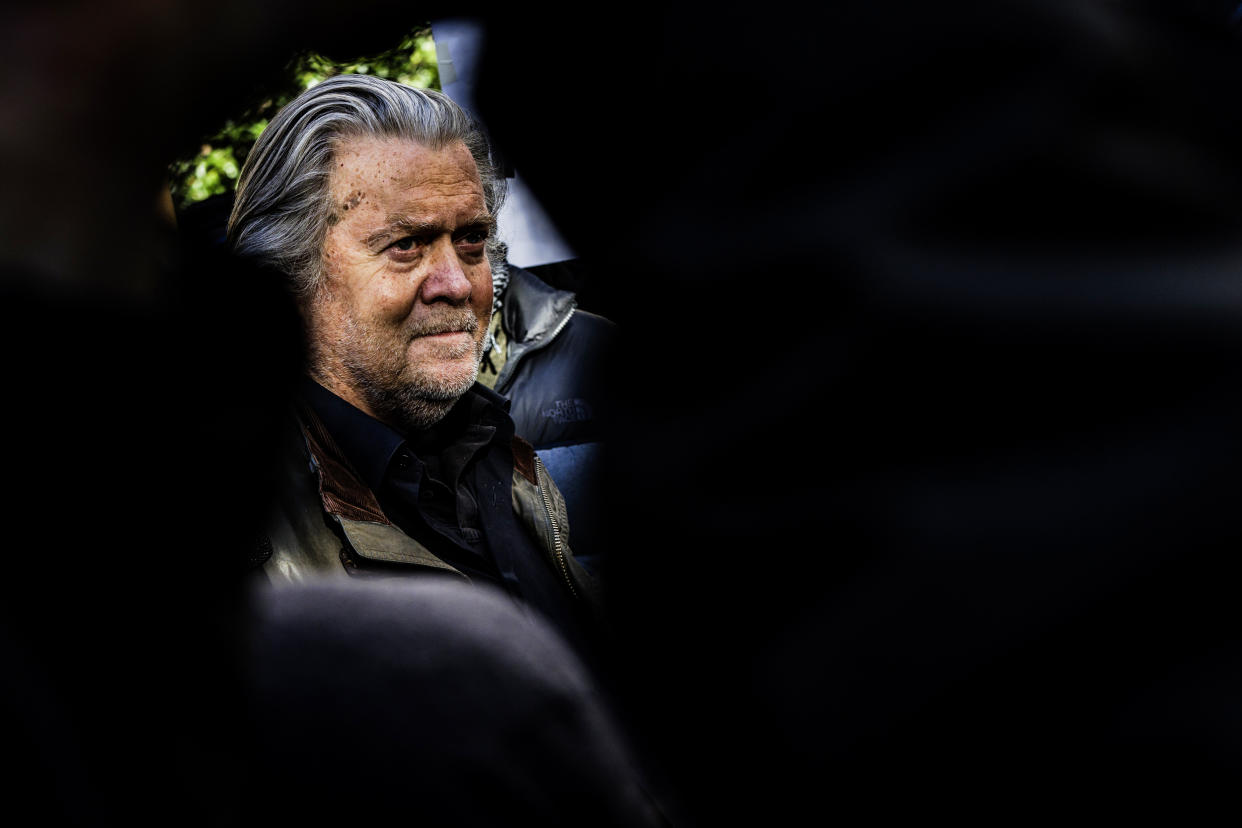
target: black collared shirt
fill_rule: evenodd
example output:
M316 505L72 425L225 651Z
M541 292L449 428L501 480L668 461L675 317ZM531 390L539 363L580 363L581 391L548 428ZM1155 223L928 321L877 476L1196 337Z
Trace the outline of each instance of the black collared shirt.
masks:
M511 489L514 464L511 445L514 432L507 399L476 383L434 427L407 435L365 413L308 379L302 393L348 460L374 494L386 516L404 532L473 580L490 582L537 607L574 639L578 613L540 549L513 513Z

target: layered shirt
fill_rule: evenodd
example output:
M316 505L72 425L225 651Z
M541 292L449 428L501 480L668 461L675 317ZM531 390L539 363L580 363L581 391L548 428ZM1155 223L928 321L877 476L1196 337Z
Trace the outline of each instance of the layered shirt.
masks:
M514 462L511 444L515 433L508 400L476 382L433 427L407 434L367 414L311 380L305 380L302 394L362 481L372 490L389 521L474 582L490 583L541 612L572 639L577 639L580 625L578 608L514 513L511 490Z

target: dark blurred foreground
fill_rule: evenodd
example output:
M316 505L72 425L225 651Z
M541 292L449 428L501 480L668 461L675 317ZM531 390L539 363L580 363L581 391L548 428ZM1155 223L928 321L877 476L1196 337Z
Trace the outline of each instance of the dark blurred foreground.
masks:
M610 593L618 622L619 715L683 824L783 824L931 814L972 821L1087 813L1116 818L1231 806L1242 759L1237 490L1242 414L1242 66L1226 3L1040 2L839 4L811 19L795 9L634 8L593 23L515 7L488 11L489 42L478 93L496 140L597 275L629 342L617 359L609 501L614 523ZM230 110L218 88L249 89L295 47L354 55L384 47L383 15L406 24L462 10L362 2L347 17L325 4L218 5L218 24L191 6L117 3L11 7L2 14L3 253L11 567L3 598L4 718L19 768L6 799L39 808L48 824L245 824L290 813L372 820L395 809L431 823L489 824L497 813L557 819L546 777L519 774L536 753L502 753L455 805L422 794L458 776L457 765L426 762L458 737L403 713L369 745L340 721L419 700L427 679L398 658L379 678L345 670L340 652L395 659L381 623L325 627L245 593L236 575L264 506L275 426L297 365L295 319L271 278L175 238L150 218L163 164ZM639 87L617 56L639 40L657 51L661 82ZM732 71L738 32L757 38L772 64L759 76ZM571 743L537 754L546 771L586 762ZM253 654L274 640L289 670L255 670ZM288 770L301 745L315 747L304 776ZM501 797L496 812L472 805L471 789ZM576 802L563 818L586 825ZM516 84L538 76L539 96Z

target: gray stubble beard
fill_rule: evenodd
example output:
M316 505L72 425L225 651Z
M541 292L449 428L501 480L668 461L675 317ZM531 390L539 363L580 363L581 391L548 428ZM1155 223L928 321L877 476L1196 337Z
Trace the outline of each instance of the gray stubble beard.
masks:
M380 418L401 425L407 433L428 428L440 421L449 411L465 391L458 393L443 390L420 388L411 382L389 387L375 383L370 376L358 370L356 365L346 365L362 397ZM477 369L466 388L472 385L477 374Z
M360 396L380 419L399 425L408 433L428 428L441 420L477 379L484 339L474 345L473 369L468 380L453 386L439 386L415 379L403 380L404 367L403 354L386 354L382 356L383 364L372 366L366 358L369 354L361 349L351 349L343 355L342 362ZM407 344L415 336L429 331L428 326L423 326L409 334ZM470 312L471 333L477 332L479 320ZM372 338L364 331L357 331L358 336L352 341L367 341Z

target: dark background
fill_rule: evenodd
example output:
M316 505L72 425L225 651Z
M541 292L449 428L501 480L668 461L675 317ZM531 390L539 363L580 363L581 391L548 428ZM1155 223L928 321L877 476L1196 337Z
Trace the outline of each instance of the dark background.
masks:
M840 3L813 15L791 5L629 5L621 15L587 16L504 6L481 9L489 30L478 100L495 137L584 260L626 342L616 360L608 502L615 519L609 589L618 624L619 710L686 824L766 824L932 814L970 821L1076 814L1127 817L1228 807L1242 761L1236 517L1242 339L1239 59L1230 3ZM238 569L266 500L274 424L297 366L295 320L273 280L162 230L151 209L168 161L229 112L218 91L272 76L295 48L355 56L384 48L386 15L397 32L460 9L375 2L200 6L66 3L5 7L1 203L9 538L0 645L5 653L4 720L21 767L10 798L40 807L50 823L245 822L238 778L260 772L248 751L237 646L247 629ZM771 60L768 73L733 72L727 41L747 30ZM641 83L613 56L638 39L650 45L663 74Z

